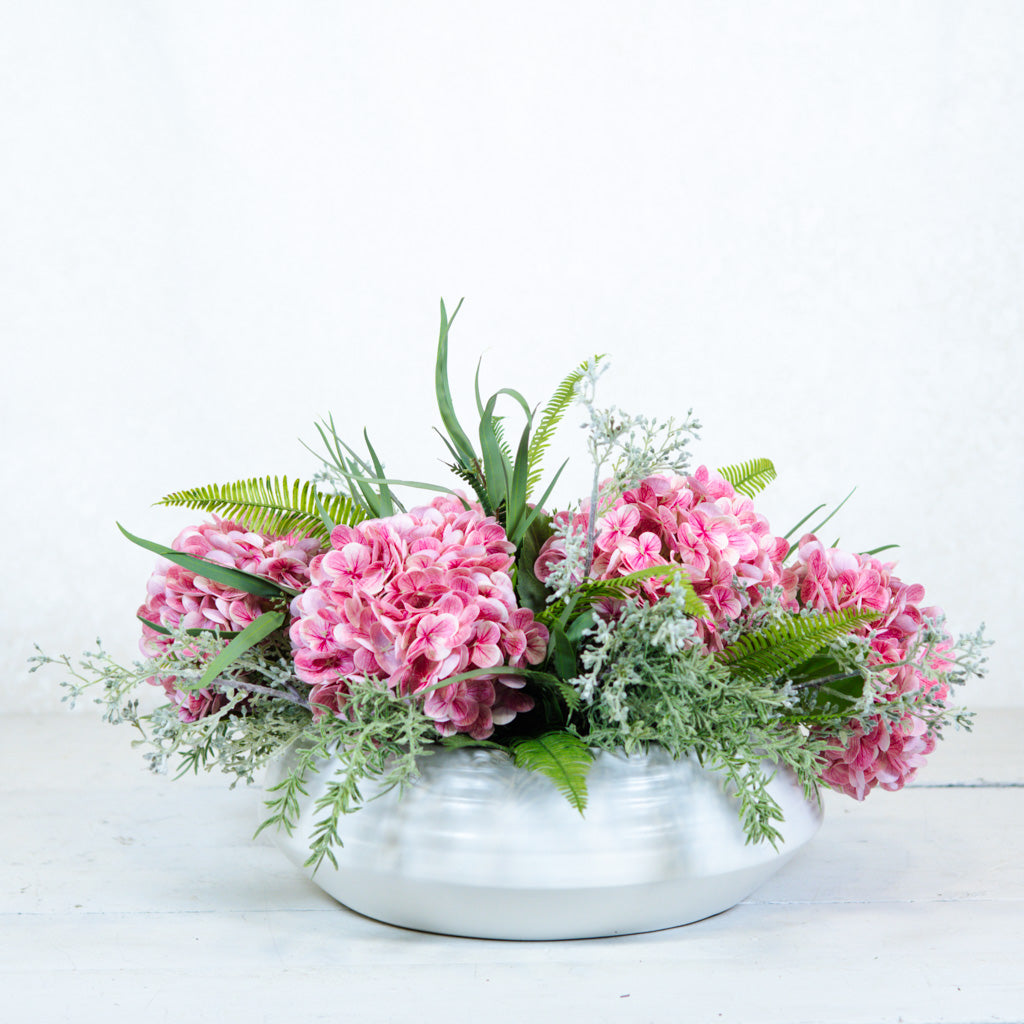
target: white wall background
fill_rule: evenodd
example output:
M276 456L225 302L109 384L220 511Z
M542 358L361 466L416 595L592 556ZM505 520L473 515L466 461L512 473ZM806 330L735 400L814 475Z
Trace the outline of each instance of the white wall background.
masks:
M171 489L265 473L311 474L316 464L296 439L313 440L313 420L330 409L354 439L366 424L395 474L440 477L431 384L438 298L468 297L453 335L454 379L469 412L473 367L483 352L485 387L514 386L539 402L578 360L597 350L611 354L606 401L667 417L693 406L706 424L699 456L711 465L764 454L775 458L781 476L759 503L780 533L812 506L860 488L836 524L845 546L856 549L899 540L900 576L922 583L960 629L985 620L998 644L971 704L1021 703L1021 415L1024 236L1024 4L1013 2L702 2L151 3L123 2L5 4L0 40L0 300L5 558L0 683L4 711L57 707L57 677L25 673L32 642L74 654L100 634L114 653L131 658L137 633L133 615L153 559L119 539L113 520L166 541L197 514L148 504ZM588 472L574 424L564 428L561 450L578 455L561 503L583 490Z

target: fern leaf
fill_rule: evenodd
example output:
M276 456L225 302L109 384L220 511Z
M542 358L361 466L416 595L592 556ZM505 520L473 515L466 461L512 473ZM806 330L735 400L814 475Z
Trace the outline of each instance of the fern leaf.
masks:
M567 731L545 733L538 737L520 740L511 748L515 765L526 770L540 772L549 777L574 808L582 815L587 801L586 779L592 760L589 749L580 737Z
M327 541L330 532L321 514L322 509L331 522L353 525L365 517L365 512L348 498L320 494L312 484L295 481L291 486L286 478L267 477L243 480L221 485L215 484L172 493L162 498L156 504L197 509L243 523L248 529L279 535L297 533Z
M776 478L776 471L772 462L766 458L758 458L741 463L718 468L719 474L724 478L739 492L750 498L754 497Z
M579 601L586 605L592 605L603 599L624 599L636 594L639 583L647 579L659 577L671 577L670 582L674 585L681 585L684 590L684 612L698 618L708 617L710 612L700 596L696 591L682 567L677 564L671 563L663 565L650 566L613 579L583 581L578 587Z
M858 627L878 617L878 611L862 611L849 608L844 610L812 615L793 615L755 632L747 634L721 652L718 657L733 673L756 682L777 678L808 659L817 652Z
M540 421L530 441L528 460L529 470L527 488L528 496L540 481L543 474L541 464L544 455L550 446L556 429L568 408L574 399L577 385L582 378L588 366L599 362L602 356L597 354L591 363L583 363L562 380L543 411Z

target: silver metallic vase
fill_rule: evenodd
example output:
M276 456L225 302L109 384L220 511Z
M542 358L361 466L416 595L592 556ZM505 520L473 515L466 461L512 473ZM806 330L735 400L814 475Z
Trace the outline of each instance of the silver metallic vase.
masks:
M359 785L366 803L342 821L338 868L325 861L311 878L346 907L377 920L414 929L453 935L505 939L554 939L605 936L657 930L695 921L728 909L756 889L813 836L822 821L819 804L807 801L794 776L780 769L768 789L785 814L779 850L766 843L746 844L734 800L727 793L721 776L705 770L693 759L674 760L660 747L643 754L597 753L588 778L588 803L584 817L572 808L547 777L515 768L505 752L472 748L441 751L420 760L421 777L403 791L383 792L373 781ZM307 780L300 821L292 836L276 831L275 841L289 859L300 868L308 855L315 803L338 763L327 761ZM268 770L268 788L285 777L287 757Z

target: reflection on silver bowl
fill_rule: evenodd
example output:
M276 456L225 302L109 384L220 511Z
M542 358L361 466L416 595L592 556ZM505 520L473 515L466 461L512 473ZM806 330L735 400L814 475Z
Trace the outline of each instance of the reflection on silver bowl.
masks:
M627 934L683 925L726 910L754 891L816 833L822 819L819 804L807 800L796 778L779 769L768 789L785 814L780 847L745 843L734 800L726 792L722 778L691 759L675 760L656 746L645 754L597 753L588 778L588 801L585 817L574 810L547 777L517 769L504 752L480 749L443 750L420 760L421 777L402 791L383 792L371 780L359 786L366 804L343 820L337 868L324 861L312 880L341 903L362 914L390 924L443 934L504 939L559 939ZM276 831L277 846L300 868L307 857L316 801L339 762L326 761L307 782L301 817L292 837ZM269 768L266 785L273 786L287 771L287 757Z

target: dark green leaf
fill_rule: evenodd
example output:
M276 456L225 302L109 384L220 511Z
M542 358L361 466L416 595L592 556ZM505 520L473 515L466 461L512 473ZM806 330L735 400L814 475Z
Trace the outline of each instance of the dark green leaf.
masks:
M187 569L192 570L204 578L256 596L269 597L278 597L284 594L293 596L298 592L278 585L267 579L230 567L223 566L176 551L162 544L142 539L130 533L121 524L117 523L119 529L125 537L133 543Z
M528 421L521 437L515 461L506 507L506 529L511 541L518 546L521 540L520 528L526 517L528 462L528 449L531 423Z
M534 567L541 548L545 542L552 534L550 518L545 513L534 518L529 527L522 536L517 553L516 589L521 605L535 612L540 612L546 607L548 590L535 575Z
M271 611L261 615L230 641L227 645L209 664L199 682L198 687L202 688L209 685L241 655L283 625L285 620L285 612Z
M479 430L483 467L483 474L489 502L492 508L497 509L504 504L509 484L509 471L496 436L493 420L493 412L498 395L491 397L480 420Z
M440 740L440 744L446 748L452 749L473 748L493 749L505 751L508 749L502 745L492 741L475 739L467 734L461 733L450 736L444 737Z
M218 630L195 628L189 628L184 631L187 635L196 636L208 633L215 635L220 638L229 639L239 635L239 631ZM142 623L160 634L168 636L174 636L173 632L165 627L161 624L153 622L137 614L136 618Z
M586 609L581 613L572 618L566 628L566 635L573 644L577 645L582 641L584 633L595 625L596 620L592 610Z
M379 516L383 517L393 515L395 510L393 500L387 482L382 479L385 475L382 465L369 439L368 431L364 428L364 440L373 465L374 477L381 481L379 485L380 505L381 511Z
M570 679L577 675L577 668L576 653L573 645L569 638L563 630L557 626L553 626L550 631L548 651L550 662L558 676L564 680Z

